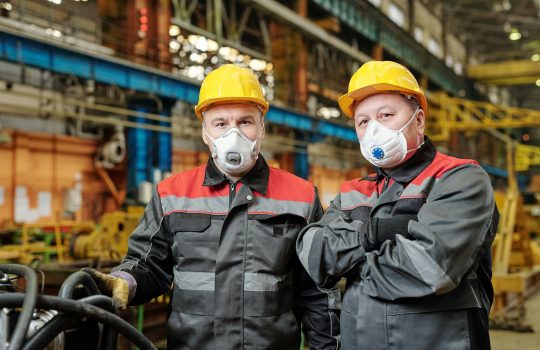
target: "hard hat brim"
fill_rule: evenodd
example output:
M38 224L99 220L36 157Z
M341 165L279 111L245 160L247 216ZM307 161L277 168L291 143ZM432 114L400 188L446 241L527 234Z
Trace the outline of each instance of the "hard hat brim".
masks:
M352 108L354 104L370 96L377 94L390 93L409 94L414 96L418 99L420 106L425 113L427 113L427 100L422 92L412 90L390 84L375 84L352 91L343 95L338 99L338 103L342 111L347 117L352 118L354 117L354 112Z
M221 98L206 99L203 103L195 106L195 112L199 120L203 120L203 112L212 106L217 105L227 104L244 103L251 104L249 105L255 104L261 107L261 112L263 116L268 112L269 106L268 102L262 100L257 98L243 97L225 97Z

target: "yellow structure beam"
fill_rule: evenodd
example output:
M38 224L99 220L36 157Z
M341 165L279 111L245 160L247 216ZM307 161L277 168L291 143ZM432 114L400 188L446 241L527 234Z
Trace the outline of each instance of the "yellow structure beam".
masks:
M540 77L539 75L535 76L528 76L512 77L493 79L482 80L482 82L486 84L502 86L503 85L522 85L535 84L536 82Z
M443 93L429 95L430 107L429 114L431 118L435 119L437 130L434 130L434 134L443 140L447 140L449 135L449 130L479 130L496 129L519 128L540 128L540 111L536 110L498 105L487 102L474 101L451 97Z
M428 117L434 121L429 123L430 127L428 134L432 140L437 142L449 140L451 131L473 131L515 128L540 128L540 111L528 109L502 106L486 102L474 101L451 97L443 93L429 94L430 109ZM516 170L521 171L527 170L532 165L540 165L540 147L517 144L515 151L515 158ZM508 138L505 143L516 143Z
M468 77L485 82L489 82L502 85L509 84L527 84L536 81L540 76L540 61L536 62L529 60L521 60L517 61L511 61L492 63L488 63L472 65L467 68L467 73Z

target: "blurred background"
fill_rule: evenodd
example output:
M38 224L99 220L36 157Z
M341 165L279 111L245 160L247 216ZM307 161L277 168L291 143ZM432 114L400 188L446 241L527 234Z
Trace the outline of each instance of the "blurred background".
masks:
M206 163L209 155L202 141L200 124L193 112L202 78L222 64L233 63L250 68L257 74L270 104L262 153L270 165L290 171L315 183L325 207L338 192L341 181L367 175L372 169L361 156L353 124L339 110L336 99L345 92L351 75L367 60L394 60L409 67L428 96L427 133L439 150L455 156L476 159L490 175L502 217L493 253L495 297L492 320L494 349L538 349L540 322L540 298L533 293L540 288L540 67L540 0L297 0L289 1L267 0L0 0L0 261L26 264L44 272L44 291L55 294L68 275L86 265L108 271L127 251L127 237L137 224L154 186L168 175ZM167 296L143 306L127 310L123 316L157 343L164 338Z

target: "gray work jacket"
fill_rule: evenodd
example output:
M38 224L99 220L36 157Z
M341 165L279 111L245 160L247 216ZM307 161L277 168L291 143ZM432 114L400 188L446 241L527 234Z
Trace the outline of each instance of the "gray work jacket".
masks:
M168 348L173 349L234 349L298 350L300 343L301 324L313 349L337 349L338 345L340 295L337 290L328 293L319 291L299 262L295 250L296 239L301 229L322 216L322 211L314 186L308 182L282 170L269 167L261 156L252 170L237 183L230 182L217 170L211 158L208 165L174 175L161 182L138 227L130 237L128 254L116 271L125 271L133 276L137 285L132 304L144 303L166 292L174 281L171 312L168 322Z
M498 214L494 201L493 191L487 174L475 161L458 159L438 152L427 137L424 146L404 164L387 175L378 168L377 173L365 178L345 182L322 220L305 228L298 239L297 248L302 264L319 286L331 286L342 277L346 277L346 287L343 297L341 320L342 349L397 350L444 350L489 349L488 316L493 297L491 278L491 248L498 222ZM372 250L366 242L375 229L367 227L376 217L382 223L399 217L410 217L401 233L396 233Z

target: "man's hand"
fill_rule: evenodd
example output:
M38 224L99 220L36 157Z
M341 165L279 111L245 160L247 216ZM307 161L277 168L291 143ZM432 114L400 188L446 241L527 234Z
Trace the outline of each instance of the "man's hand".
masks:
M127 281L122 278L113 276L106 274L102 273L91 268L86 267L81 270L87 273L93 278L101 292L105 295L112 296L113 301L118 309L125 309L127 305L129 296L129 285Z
M408 224L410 220L417 221L418 219L416 215L398 215L390 218L372 218L364 224L361 230L367 240L367 247L366 251L376 250L380 249L380 246L387 240L395 241L395 235L400 234L406 238L412 238L408 232Z

